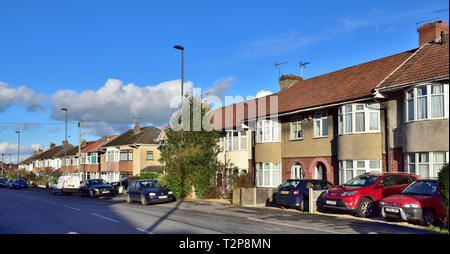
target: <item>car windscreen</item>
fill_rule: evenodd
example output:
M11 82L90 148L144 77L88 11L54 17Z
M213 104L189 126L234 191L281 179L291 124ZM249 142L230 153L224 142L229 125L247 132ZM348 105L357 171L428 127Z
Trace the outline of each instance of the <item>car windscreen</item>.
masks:
M293 187L294 188L298 186L301 182L300 180L288 180L288 181L284 183L284 184L280 186L280 188L284 188Z
M142 181L141 183L140 181L141 187L141 189L148 189L159 188L163 188L164 186L161 182L157 181Z
M431 196L435 194L439 186L439 183L435 181L417 181L408 186L405 190L403 190L402 194L413 195L424 195Z
M346 186L361 186L361 187L365 186L369 186L375 183L380 177L380 176L361 175L357 177L356 177L344 184Z
M105 180L101 179L93 179L95 180L90 180L88 183L91 185L96 185L107 184L107 182Z

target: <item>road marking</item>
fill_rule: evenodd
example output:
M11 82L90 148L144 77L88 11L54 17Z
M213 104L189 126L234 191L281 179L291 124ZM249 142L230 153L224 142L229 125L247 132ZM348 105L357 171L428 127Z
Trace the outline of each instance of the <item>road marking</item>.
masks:
M255 221L268 223L278 225L290 227L292 227L306 229L317 231L321 231L329 233L338 234L346 234L344 233L335 231L327 230L316 228L301 226L296 225L288 224L277 222L269 221L256 218L250 217L246 218L249 220Z
M81 211L81 209L73 207L66 205L63 206L74 210Z
M46 202L51 204L55 204L55 205L58 203L51 201L47 200L43 200L41 201Z
M153 233L139 228L135 228L138 230L142 232L144 232L148 234L153 234Z
M107 217L94 213L92 213L92 215L105 219L118 223L116 222L120 222L118 221Z
M66 234L79 234L76 232L69 232Z

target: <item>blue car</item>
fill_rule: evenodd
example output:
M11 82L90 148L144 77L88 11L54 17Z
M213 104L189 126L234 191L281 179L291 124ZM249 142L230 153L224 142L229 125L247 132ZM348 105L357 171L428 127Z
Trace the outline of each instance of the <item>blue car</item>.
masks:
M308 179L292 179L289 180L279 187L277 192L275 195L275 203L280 206L290 208L295 208L301 211L305 211L305 208L308 207L309 201L309 188L312 188L314 190L326 190L334 186L329 182L324 180Z
M25 179L21 178L16 178L18 179L11 179L8 184L8 187L11 188L18 189L22 188L26 188L28 185Z
M156 180L137 180L139 181L134 181L128 186L127 193L127 203L131 203L135 201L141 202L142 205L146 205L150 203L156 203L176 201L172 191L164 186L162 183Z

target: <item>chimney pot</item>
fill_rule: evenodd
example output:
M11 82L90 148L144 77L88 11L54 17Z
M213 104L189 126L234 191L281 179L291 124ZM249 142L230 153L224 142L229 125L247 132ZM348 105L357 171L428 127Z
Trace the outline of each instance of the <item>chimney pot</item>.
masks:
M138 134L140 131L140 129L139 122L136 122L135 125L134 130L134 134Z

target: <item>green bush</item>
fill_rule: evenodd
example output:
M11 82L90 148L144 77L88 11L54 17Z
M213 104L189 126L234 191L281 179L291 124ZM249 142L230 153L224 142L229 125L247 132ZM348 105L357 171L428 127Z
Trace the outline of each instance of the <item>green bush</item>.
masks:
M154 172L141 172L139 177L142 179L160 179L162 176L162 174Z
M443 203L446 210L447 214L445 221L446 222L448 228L449 218L449 164L446 164L441 170L438 175L439 179L440 187L440 195L442 198Z

